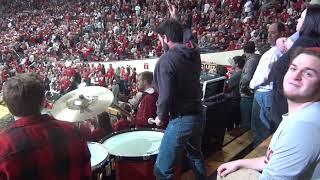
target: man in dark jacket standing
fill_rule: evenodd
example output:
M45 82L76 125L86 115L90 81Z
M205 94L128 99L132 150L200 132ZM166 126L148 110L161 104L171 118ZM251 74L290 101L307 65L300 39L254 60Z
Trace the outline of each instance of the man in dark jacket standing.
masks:
M241 99L240 103L241 113L241 120L240 127L247 130L251 128L251 116L253 97L253 92L249 87L250 80L251 80L256 69L260 59L260 55L259 54L255 54L255 45L253 41L248 41L250 42L245 43L243 47L244 53L246 58L246 62L244 67L242 71L240 82L240 93Z
M192 43L187 45L183 43L183 27L174 17L161 23L155 31L158 33L158 38L166 52L159 58L155 68L155 83L159 93L159 97L157 103L157 117L155 121L157 125L161 125L161 123L169 114L170 120L162 140L156 162L154 167L154 171L157 179L173 179L174 175L175 166L178 160L179 154L185 150L187 151L187 156L196 175L197 179L206 180L206 172L204 164L204 159L201 150L201 142L203 130L205 123L202 114L200 77L201 66L201 62L199 50ZM167 1L171 15L175 15L176 9Z

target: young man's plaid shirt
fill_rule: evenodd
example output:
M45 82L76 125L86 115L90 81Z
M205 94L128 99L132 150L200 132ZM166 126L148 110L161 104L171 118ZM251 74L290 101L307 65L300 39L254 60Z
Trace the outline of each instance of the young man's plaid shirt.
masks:
M90 179L91 177L90 152L88 148L87 143L76 126L68 122L58 121L47 115L43 115L39 116L31 116L22 118L14 122L6 129L0 133L0 180L7 179L30 179L34 180L41 179L52 180L56 179L63 180L75 180Z

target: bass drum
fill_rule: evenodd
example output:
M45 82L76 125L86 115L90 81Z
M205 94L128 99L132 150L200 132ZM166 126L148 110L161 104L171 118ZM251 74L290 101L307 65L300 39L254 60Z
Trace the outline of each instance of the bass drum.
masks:
M101 140L101 144L106 148L110 156L110 161L114 163L114 167L116 180L154 180L156 179L153 173L153 168L159 149L164 132L165 131L157 129L139 128L132 128L134 129L120 131L113 133L106 137Z

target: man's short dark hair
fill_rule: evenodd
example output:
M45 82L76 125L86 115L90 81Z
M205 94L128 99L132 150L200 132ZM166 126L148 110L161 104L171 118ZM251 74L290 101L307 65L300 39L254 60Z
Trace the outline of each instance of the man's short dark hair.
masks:
M142 80L146 80L148 84L150 84L151 85L153 81L153 73L149 71L145 71L139 74L140 77L141 75Z
M284 33L286 29L285 26L285 24L281 22L277 22L277 31L280 33Z
M182 43L183 41L183 28L182 24L178 21L174 19L170 18L161 23L154 31L159 34L161 35L165 35L173 42L178 43Z
M242 56L237 56L233 57L234 62L237 66L239 69L243 69L243 68L245 64L245 58Z
M290 65L294 59L301 54L305 54L313 56L319 59L320 59L320 47L315 47L303 48L299 47L295 49L292 50L294 51L291 51L290 56Z
M216 67L216 73L220 76L226 76L227 71L226 66L222 65L219 65L219 63Z
M247 42L243 45L243 49L245 53L249 53L253 54L255 51L255 43L253 41L249 41Z
M42 80L39 75L32 73L25 73L23 74L19 74L16 76L12 77L7 81L5 83L3 89L3 99L12 115L20 117L24 116L35 115L40 114L41 109L44 98L45 91L44 88L44 84Z

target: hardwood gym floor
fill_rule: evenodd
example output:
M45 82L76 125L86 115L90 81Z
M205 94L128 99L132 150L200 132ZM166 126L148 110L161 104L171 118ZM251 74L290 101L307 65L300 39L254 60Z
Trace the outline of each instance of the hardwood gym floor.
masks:
M216 171L219 166L225 162L244 157L247 154L252 150L253 138L253 137L250 131L244 132L238 129L235 129L225 133L224 142L222 150L218 151L219 152L214 152L205 160L208 176L208 180L215 180L216 178ZM194 174L190 169L182 174L181 180L195 180Z

